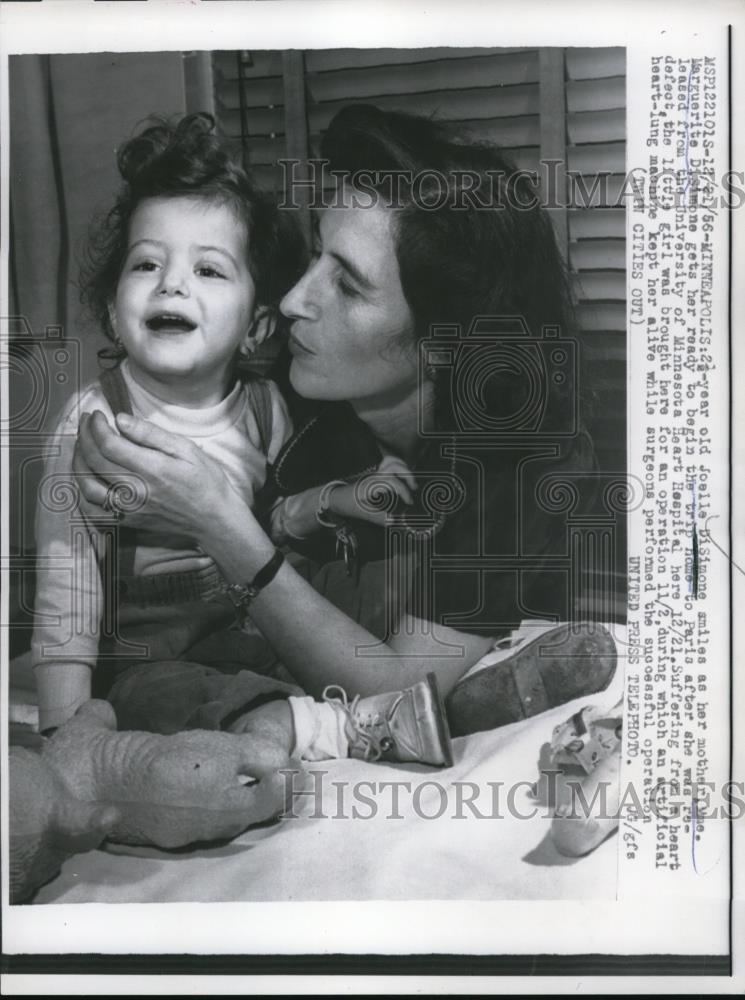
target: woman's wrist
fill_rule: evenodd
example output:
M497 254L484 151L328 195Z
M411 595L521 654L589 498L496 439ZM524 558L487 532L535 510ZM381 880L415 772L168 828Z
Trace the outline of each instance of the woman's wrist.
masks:
M275 549L272 556L251 581L243 584L235 583L226 586L225 592L235 607L239 624L243 627L249 612L250 605L259 595L263 589L271 584L279 571L284 561L284 555L280 549Z
M209 552L212 544L220 540L221 532L225 530L225 526L234 524L249 519L254 520L250 507L244 500L230 489L220 492L213 487L200 498L199 511L192 519L192 529L195 543L205 551Z
M256 574L272 556L275 550L274 544L261 527L250 508L238 498L230 501L223 497L209 517L205 517L203 528L197 541L200 548L216 562L230 582L244 583Z
M359 517L359 512L356 505L354 497L355 484L345 483L337 483L329 493L328 498L328 510L331 515L340 518Z
M340 509L338 501L334 505L334 497L347 486L343 480L332 480L324 485L320 490L318 494L316 510L316 520L323 527L336 527L335 518L344 512Z

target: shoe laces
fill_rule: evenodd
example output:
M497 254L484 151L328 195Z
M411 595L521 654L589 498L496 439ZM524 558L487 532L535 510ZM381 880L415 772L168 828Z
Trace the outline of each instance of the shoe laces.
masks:
M365 761L377 762L389 747L391 740L387 737L379 738L373 731L383 720L379 714L369 715L364 717L358 716L356 712L360 701L360 695L356 695L350 703L346 692L340 685L329 685L324 690L322 695L324 702L334 705L341 709L345 714L354 736L358 738L362 745Z

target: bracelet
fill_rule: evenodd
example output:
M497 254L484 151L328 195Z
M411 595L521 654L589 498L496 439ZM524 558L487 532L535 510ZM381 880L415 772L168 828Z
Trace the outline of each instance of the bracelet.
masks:
M334 480L324 485L319 495L316 513L316 519L320 525L324 527L335 528L339 525L334 521L330 515L329 509L331 494L336 487L347 485L344 480Z
M279 549L275 549L273 556L257 573L252 581L248 585L233 584L226 587L224 591L235 607L238 618L241 625L245 622L249 605L268 584L272 582L284 561L284 555Z

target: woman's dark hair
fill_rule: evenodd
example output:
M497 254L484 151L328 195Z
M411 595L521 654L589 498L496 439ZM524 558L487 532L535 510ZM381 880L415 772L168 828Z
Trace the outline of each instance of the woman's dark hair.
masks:
M569 283L549 216L539 205L531 178L511 165L494 146L470 141L437 121L365 105L351 105L341 110L333 119L323 139L321 152L333 172L368 195L372 188L397 213L396 249L403 291L413 315L415 343L428 336L434 326L458 328L460 338L466 337L477 319L481 321L477 336L487 333L497 318L522 317L533 338L540 338L544 328L558 328L564 338L573 334L574 320ZM510 397L525 391L509 371L493 379L488 393L498 411L510 412ZM571 378L562 391L569 393L576 389Z
M113 299L127 252L129 226L136 208L147 198L189 196L230 206L244 224L248 240L247 264L256 287L257 303L275 309L283 296L302 274L305 262L305 246L291 213L279 211L273 199L256 187L245 170L235 162L225 139L216 132L214 119L206 113L195 113L174 122L157 116L149 117L145 128L122 145L117 152L117 165L123 182L113 207L92 229L81 273L81 298L109 338L114 339L109 317L109 305Z

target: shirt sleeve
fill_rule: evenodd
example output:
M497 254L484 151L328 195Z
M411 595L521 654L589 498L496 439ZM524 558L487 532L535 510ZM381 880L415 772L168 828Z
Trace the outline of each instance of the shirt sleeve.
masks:
M102 398L88 390L77 396L65 410L50 440L37 500L36 527L37 560L34 628L32 639L32 660L38 693L40 730L60 725L91 697L91 675L97 659L102 602L102 589L97 554L98 535L79 510L72 461L82 403L103 410L109 419L114 419Z

